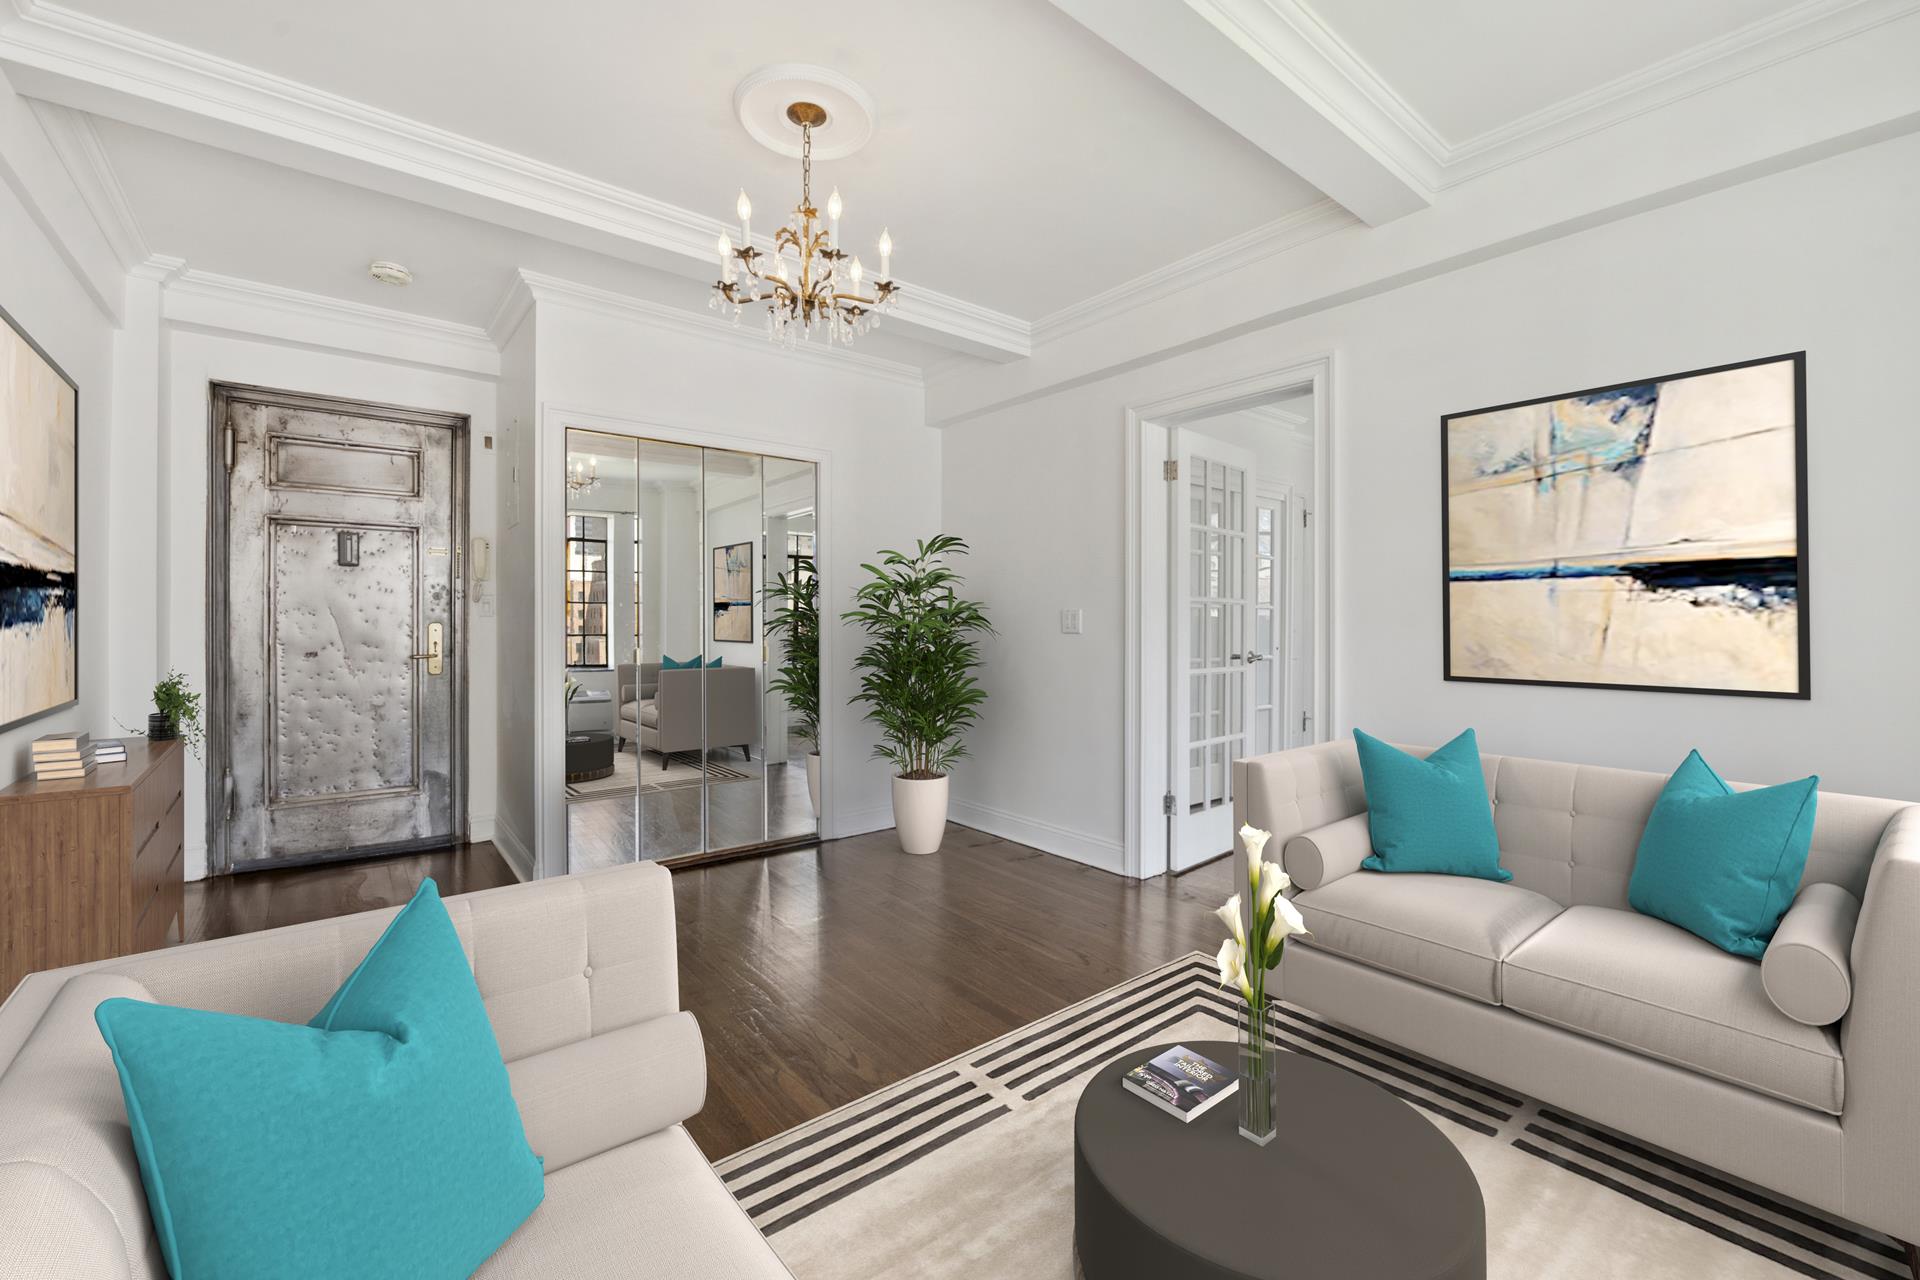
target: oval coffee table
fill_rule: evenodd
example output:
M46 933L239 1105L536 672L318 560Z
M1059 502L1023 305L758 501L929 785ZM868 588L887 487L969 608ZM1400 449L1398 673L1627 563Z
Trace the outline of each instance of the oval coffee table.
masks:
M1279 1134L1263 1148L1238 1136L1238 1097L1228 1097L1192 1123L1183 1123L1121 1087L1121 1079L1130 1068L1174 1046L1165 1043L1132 1051L1094 1075L1081 1096L1075 1118L1075 1243L1085 1280L1246 1280L1485 1280L1485 1207L1476 1178L1454 1145L1412 1107L1354 1073L1292 1053L1280 1052L1277 1080ZM1231 1068L1238 1048L1227 1041L1185 1041L1186 1047Z

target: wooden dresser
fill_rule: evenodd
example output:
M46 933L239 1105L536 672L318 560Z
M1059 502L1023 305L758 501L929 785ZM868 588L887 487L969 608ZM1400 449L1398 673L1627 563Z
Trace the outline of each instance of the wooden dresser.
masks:
M100 766L87 779L39 782L27 777L0 792L0 999L30 972L154 949L180 939L182 926L184 832L183 749L180 743L129 740L126 763Z

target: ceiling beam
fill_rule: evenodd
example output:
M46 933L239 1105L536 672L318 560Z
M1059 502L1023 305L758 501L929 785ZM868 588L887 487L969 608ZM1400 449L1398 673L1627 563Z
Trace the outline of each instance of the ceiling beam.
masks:
M685 278L709 280L718 275L714 244L726 223L581 174L41 0L12 0L18 15L0 22L0 64L19 93L56 104L108 117L588 249ZM922 342L998 362L1031 354L1031 325L1022 319L907 283L888 326Z
M1368 76L1304 7L1291 0L1051 0L1061 10L1370 225L1377 226L1429 206L1439 181L1440 140L1428 137L1416 114L1383 109L1378 93L1360 89Z

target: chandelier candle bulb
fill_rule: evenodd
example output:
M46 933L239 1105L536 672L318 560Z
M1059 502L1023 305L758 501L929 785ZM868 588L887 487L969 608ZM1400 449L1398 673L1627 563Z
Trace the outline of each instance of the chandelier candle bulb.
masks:
M751 203L745 191L741 188L736 203L736 212L740 222L741 234L741 242L743 246L751 246L751 236L750 221L752 208Z
M840 241L839 224L843 209L843 202L837 187L832 190L827 205L827 210L830 228L830 246L837 250Z
M879 278L884 279L890 278L890 260L894 247L889 230L884 228L878 244L878 248L881 256L879 272Z
M734 268L733 247L729 235L723 230L720 234L717 241L717 248L719 253L723 280L728 283L732 283L735 278Z

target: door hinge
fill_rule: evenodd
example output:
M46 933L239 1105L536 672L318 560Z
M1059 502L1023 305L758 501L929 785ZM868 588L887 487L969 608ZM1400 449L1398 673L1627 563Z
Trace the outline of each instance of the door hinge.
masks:
M1303 529L1308 526L1310 513L1307 509L1303 508L1301 512Z
M230 472L234 466L236 447L236 434L233 425L227 425L224 429L224 456L226 469Z
M1303 733L1307 731L1310 718L1309 714L1303 712L1301 718L1301 724L1300 728Z
M1171 817L1174 812L1175 797L1173 793L1168 792L1163 795L1163 815Z
M1168 459L1163 462L1163 478L1168 482L1177 481L1179 472L1179 463L1177 459Z

